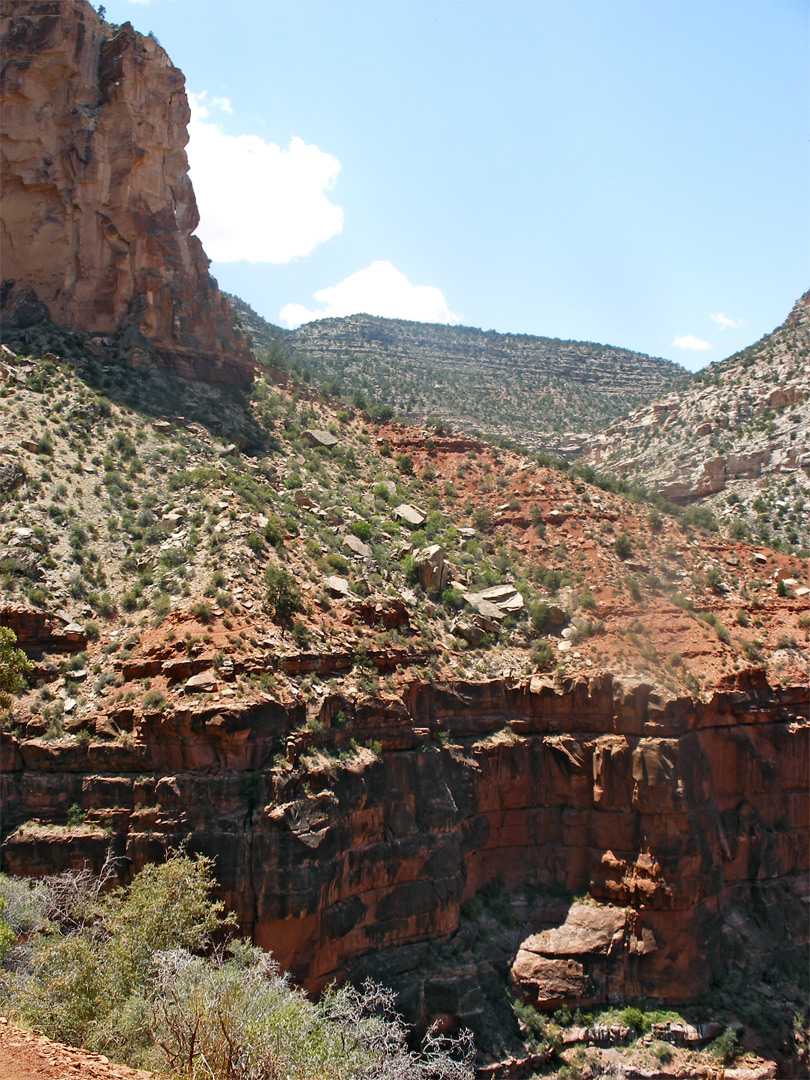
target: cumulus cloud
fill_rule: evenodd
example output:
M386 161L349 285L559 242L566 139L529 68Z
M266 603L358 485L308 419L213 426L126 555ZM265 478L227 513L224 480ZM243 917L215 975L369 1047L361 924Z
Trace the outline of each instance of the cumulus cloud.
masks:
M313 320L362 313L379 316L437 323L458 323L461 317L450 311L442 291L436 286L412 285L406 276L388 261L375 261L367 267L350 275L337 285L325 288L314 293L314 299L324 305L321 309L309 309L299 304L288 303L280 312L280 318L285 325L292 328Z
M713 348L713 345L691 334L676 336L672 344L676 348L696 351L701 351Z
M328 199L341 167L337 158L294 136L286 149L254 135L233 136L224 133L211 116L213 109L233 112L228 98L211 98L206 93L189 95L192 115L189 130L188 158L201 219L197 232L210 259L220 262L246 261L281 264L311 253L316 246L341 232L344 220L343 209Z
M732 318L722 313L718 312L710 314L710 318L719 326L724 329L735 328L746 326L745 320Z

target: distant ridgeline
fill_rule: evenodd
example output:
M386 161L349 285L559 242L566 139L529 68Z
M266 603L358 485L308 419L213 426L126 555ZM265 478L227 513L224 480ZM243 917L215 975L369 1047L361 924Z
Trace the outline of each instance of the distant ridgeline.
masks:
M359 391L411 420L442 420L457 429L510 438L531 448L577 456L585 434L599 431L623 414L668 391L685 372L679 365L643 354L599 344L483 331L467 327L423 323L361 315L320 320L288 332L267 323L244 303L232 297L232 305L238 321L260 354L265 348L282 352L320 384L329 383L344 394Z

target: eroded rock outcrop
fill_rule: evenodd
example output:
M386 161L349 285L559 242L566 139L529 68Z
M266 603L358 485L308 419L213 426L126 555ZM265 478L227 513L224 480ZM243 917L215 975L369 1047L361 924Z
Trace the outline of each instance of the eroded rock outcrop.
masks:
M745 350L697 373L675 392L636 411L588 440L583 456L602 471L644 482L669 500L684 505L703 500L728 521L735 517L752 528L771 523L771 515L785 516L789 541L805 548L810 537L804 508L810 489L810 370L806 360L810 337L810 291L799 298L784 324ZM783 523L777 519L776 534Z
M248 382L253 361L245 339L234 327L229 306L208 272L208 262L199 240L192 235L199 219L185 152L189 108L182 75L153 37L139 35L128 22L114 29L84 0L4 0L2 7L3 72L2 77L2 306L5 325L27 325L47 318L77 331L112 338L134 366L157 362L186 377L217 383Z
M124 704L97 722L87 741L5 740L3 867L19 874L38 874L101 859L110 842L131 873L180 841L215 856L225 898L249 933L311 989L368 966L394 985L408 985L410 1010L431 1013L420 944L450 939L458 931L461 905L496 879L508 889L561 887L594 898L596 908L566 904L521 948L513 978L520 991L535 1001L602 1002L639 994L675 1003L696 999L721 961L752 970L800 956L807 939L809 739L806 687L774 687L750 672L706 702L658 697L649 685L623 685L606 676L559 686L537 676L529 682L415 683L400 697L346 699L328 696L315 712L272 700L253 706L200 701L137 715ZM81 829L65 829L67 809L76 802L88 816Z

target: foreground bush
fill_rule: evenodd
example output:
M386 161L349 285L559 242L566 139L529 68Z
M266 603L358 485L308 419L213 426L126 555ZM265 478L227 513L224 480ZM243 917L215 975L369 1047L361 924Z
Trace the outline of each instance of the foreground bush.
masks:
M214 884L211 860L177 853L164 864L146 866L129 888L103 892L111 867L98 879L86 872L63 874L35 882L0 877L0 939L4 963L0 978L0 1006L9 1016L61 1041L81 1045L135 1065L201 1080L428 1080L471 1080L473 1049L469 1036L451 1040L429 1032L418 1052L408 1049L406 1028L394 1010L392 993L370 982L361 987L332 988L316 1003L290 984L269 955L238 939L220 943L234 923L211 897Z

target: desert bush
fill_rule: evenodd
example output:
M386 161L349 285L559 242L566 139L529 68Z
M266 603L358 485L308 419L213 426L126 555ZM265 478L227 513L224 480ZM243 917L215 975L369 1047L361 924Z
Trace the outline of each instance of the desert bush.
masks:
M491 532L494 526L494 520L491 512L488 507L484 506L475 509L471 516L472 525L480 532L486 533Z
M128 888L104 893L111 862L100 879L83 870L28 883L0 876L0 958L5 960L7 980L0 980L0 1001L9 1015L55 1038L191 1080L339 1080L472 1080L473 1045L467 1032L451 1039L429 1030L418 1050L408 1048L408 1030L394 1010L392 993L369 981L362 987L329 988L316 1004L290 985L270 956L241 940L213 944L234 922L211 897L214 884L212 861L179 853L172 854L165 864L146 866Z
M16 634L9 628L0 626L0 706L7 707L10 703L10 695L21 691L26 685L26 675L30 669L31 665L25 653L20 649L16 647Z
M262 536L255 532L250 532L247 536L245 542L247 546L253 554L260 554L265 545Z
M528 612L532 628L535 634L544 634L549 632L552 628L554 624L554 616L553 611L549 604L542 602L538 602L530 604Z
M372 539L373 533L373 527L369 522L363 519L359 519L352 522L350 528L351 533L362 541L367 543Z
M631 538L625 533L621 533L616 539L614 543L614 550L616 554L620 559L625 560L632 554L633 548L633 544Z
M712 510L708 506L692 505L683 513L681 520L682 526L694 526L704 532L716 532L720 529L717 520Z
M721 1060L723 1064L731 1065L742 1050L735 1031L729 1027L717 1038L712 1043L709 1048L713 1055Z
M658 1062L665 1066L673 1060L673 1052L671 1047L667 1043L659 1042L653 1045L653 1053Z
M152 689L146 693L143 703L145 709L161 709L166 703L166 697L159 689Z
M292 575L281 567L270 565L265 572L265 580L267 585L266 602L273 612L275 618L282 621L290 618L293 614L301 609L301 595L300 590Z
M193 615L201 622L205 624L211 621L213 617L213 607L211 603L202 599L192 604L190 610Z
M542 671L550 670L554 666L555 660L555 653L553 645L545 639L541 639L533 644L531 651L531 659L537 670Z

